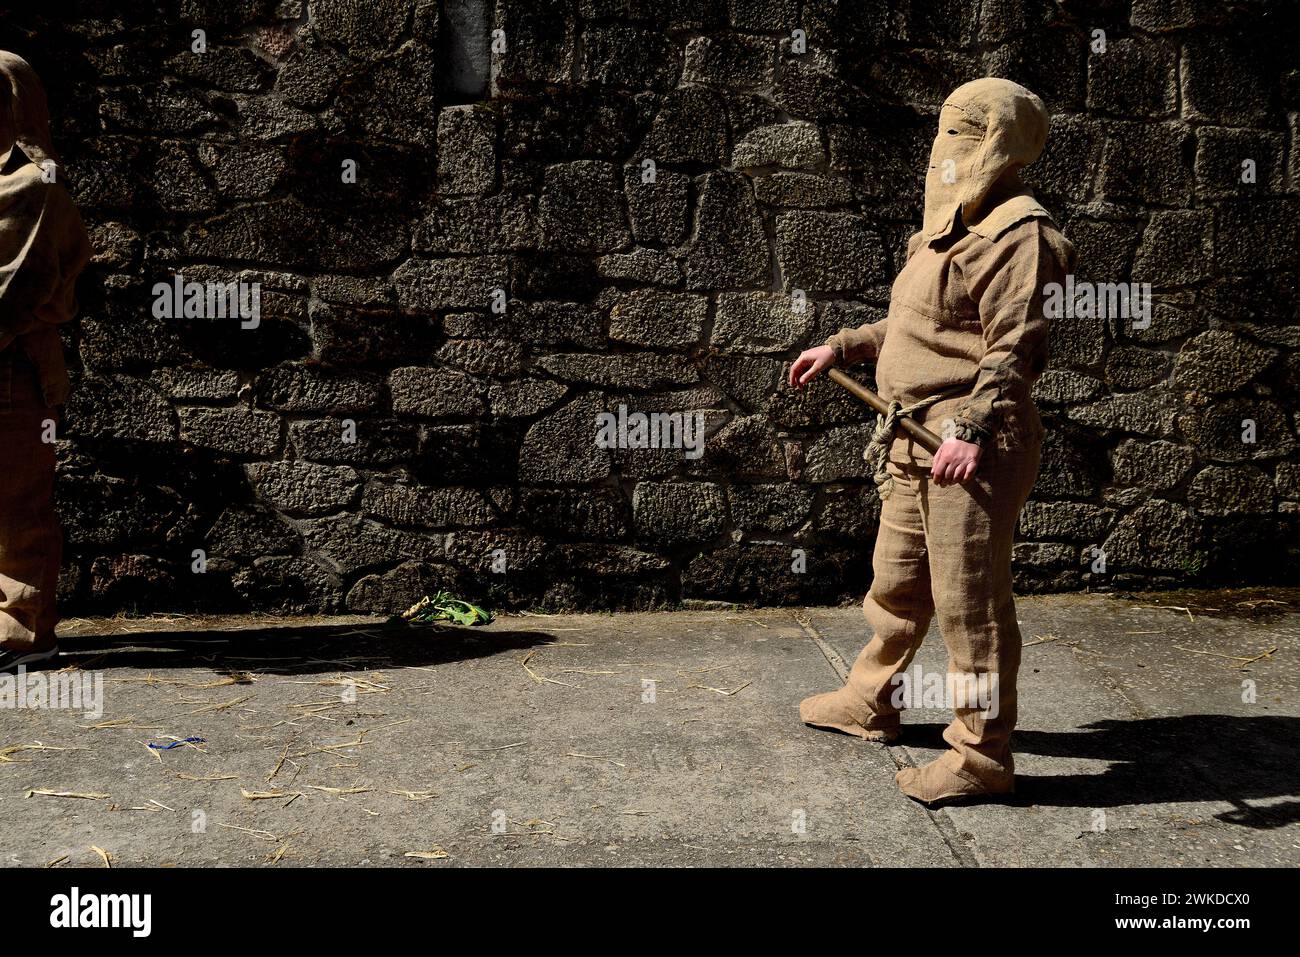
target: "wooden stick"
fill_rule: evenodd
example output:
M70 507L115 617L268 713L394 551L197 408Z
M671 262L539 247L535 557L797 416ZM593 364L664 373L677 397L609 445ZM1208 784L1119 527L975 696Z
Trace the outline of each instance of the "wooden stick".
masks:
M830 368L827 372L830 379L883 416L888 413L888 404L876 394L840 369ZM907 416L898 420L898 425L905 433L932 454L936 453L943 441L940 437Z

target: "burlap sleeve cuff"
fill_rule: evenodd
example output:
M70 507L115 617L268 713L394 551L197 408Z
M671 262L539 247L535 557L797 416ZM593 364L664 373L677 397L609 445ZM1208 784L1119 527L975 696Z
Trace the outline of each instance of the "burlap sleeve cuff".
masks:
M844 352L844 346L838 334L830 337L824 344L832 349L835 355L837 366L842 366L847 364L846 358Z
M951 434L959 440L982 446L986 446L991 436L991 432L969 420L963 419L958 419Z
M886 319L873 323L869 323L857 328L842 328L825 342L835 354L838 366L852 366L874 358L878 355L886 333Z

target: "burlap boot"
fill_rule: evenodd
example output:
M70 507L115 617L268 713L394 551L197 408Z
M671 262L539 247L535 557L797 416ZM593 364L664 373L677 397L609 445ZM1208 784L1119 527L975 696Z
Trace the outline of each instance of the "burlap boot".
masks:
M905 768L896 773L896 783L904 794L931 807L968 802L991 796L1008 794L1014 792L1014 773L1009 770L981 779L964 770L961 755L956 751L948 751L938 758L918 768Z
M898 739L901 728L898 714L878 714L871 710L864 697L854 687L851 675L849 682L837 691L815 695L803 700L800 705L800 717L804 723L815 727L835 730L868 740L889 743Z

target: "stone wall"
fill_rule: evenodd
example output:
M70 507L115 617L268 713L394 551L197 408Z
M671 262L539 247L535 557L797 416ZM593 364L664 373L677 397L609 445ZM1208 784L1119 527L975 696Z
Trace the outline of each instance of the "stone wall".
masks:
M1051 366L1035 392L1048 429L1041 478L1021 522L1016 581L1022 590L1274 580L1295 575L1300 488L1295 392L1300 373L1296 283L1300 84L1286 2L952 0L501 0L494 9L460 0L367 0L88 3L71 20L33 3L3 18L3 46L27 56L46 80L71 184L98 252L80 287L83 313L66 341L76 369L60 450L59 499L68 537L63 595L68 608L395 610L442 586L501 606L642 607L684 600L834 601L862 595L880 509L861 456L868 412L827 382L799 395L781 385L790 359L840 326L881 319L918 207L937 105L958 83L986 74L1009 76L1042 94L1054 116L1049 151L1029 176L1080 251L1079 281L1152 283L1155 307L1147 329L1121 318L1073 318L1053 324ZM596 414L624 406L635 412L703 412L710 435L699 459L675 450L599 449L594 441ZM261 321L154 318L154 283L185 280L260 283ZM505 51L488 52L490 29L500 29Z

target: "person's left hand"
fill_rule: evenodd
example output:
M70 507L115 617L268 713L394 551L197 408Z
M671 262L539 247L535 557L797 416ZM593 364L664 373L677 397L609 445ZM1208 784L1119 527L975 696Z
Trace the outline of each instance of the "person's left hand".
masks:
M955 438L945 439L932 459L931 476L938 486L942 487L955 483L959 484L964 483L975 474L982 454L982 449L980 445Z

